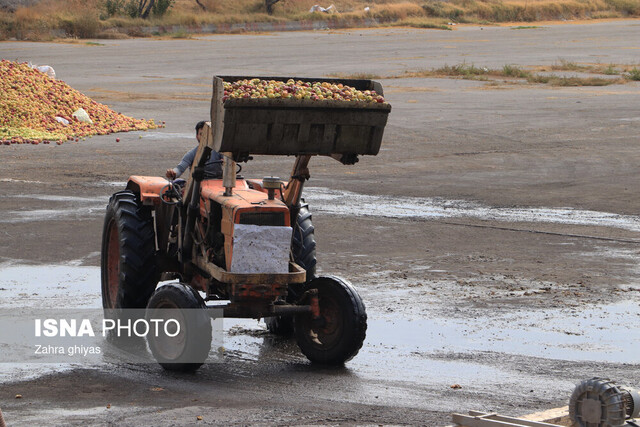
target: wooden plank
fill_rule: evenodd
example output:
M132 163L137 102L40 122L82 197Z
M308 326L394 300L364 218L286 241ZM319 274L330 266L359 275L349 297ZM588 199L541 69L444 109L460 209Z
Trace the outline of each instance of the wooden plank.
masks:
M452 414L453 421L459 426L468 427L484 427L507 426L516 427L519 425L510 423L499 421L476 417L467 415L459 414Z
M213 140L211 124L210 122L206 122L202 130L202 133L199 145L193 162L191 166L190 173L184 191L183 202L186 207L189 203L194 183L193 177L192 177L194 168L199 164L201 159L203 155L204 149L213 145Z
M526 420L537 421L545 422L554 424L558 424L563 426L567 426L571 425L571 421L569 415L569 409L567 405L563 407L550 409L545 411L529 414L522 416L521 418Z
M224 131L224 116L225 114L222 99L224 95L224 81L214 76L213 81L213 90L211 107L210 111L211 119L211 127L213 130L211 144L211 148L217 151L221 144Z
M521 423L519 425L530 427L559 427L559 426L541 421L535 420L530 420L522 418L518 418L505 416L502 416L498 414L493 414L493 418L499 420L511 422L516 422ZM469 411L469 414L472 415L482 416L484 413L473 411Z
M562 427L555 424L551 424L543 422L533 421L510 417L503 416L496 414L488 414L474 411L470 411L469 415L457 414L452 414L453 421L460 426L469 427L493 427L500 426L523 427Z

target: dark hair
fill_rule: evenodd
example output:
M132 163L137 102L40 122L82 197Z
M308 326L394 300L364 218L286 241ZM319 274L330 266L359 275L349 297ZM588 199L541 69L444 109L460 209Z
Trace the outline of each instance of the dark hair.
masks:
M197 123L195 127L196 133L201 129L203 128L206 122L205 121L201 121Z

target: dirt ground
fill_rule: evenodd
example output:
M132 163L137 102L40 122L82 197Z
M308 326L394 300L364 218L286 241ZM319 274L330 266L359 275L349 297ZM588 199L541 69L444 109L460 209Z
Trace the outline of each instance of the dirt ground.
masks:
M0 405L9 425L95 425L412 424L434 426L451 424L451 412L493 411L516 416L566 405L576 382L598 375L639 387L640 314L638 189L640 185L640 82L600 87L554 87L511 81L408 78L381 80L392 109L380 154L348 167L327 158L313 158L306 197L314 216L320 271L348 278L357 287L367 306L369 326L364 348L344 369L322 369L308 364L292 342L274 339L259 322L225 320L225 362L206 365L193 375L170 374L155 365L41 366L2 365ZM82 298L99 301L99 257L103 212L110 194L121 188L129 175L160 175L194 145L193 124L208 117L212 75L271 75L320 77L335 73L399 74L404 71L466 63L498 69L507 63L529 68L561 62L640 65L636 40L640 40L640 21L618 21L513 30L508 27L462 27L452 32L406 29L387 29L193 37L189 40L129 40L65 43L0 43L0 57L54 66L60 80L127 115L166 121L166 128L147 132L111 135L55 146L1 146L0 157L0 308L52 303L28 292L61 285L55 300L71 306ZM288 176L294 159L259 156L244 167L245 176Z

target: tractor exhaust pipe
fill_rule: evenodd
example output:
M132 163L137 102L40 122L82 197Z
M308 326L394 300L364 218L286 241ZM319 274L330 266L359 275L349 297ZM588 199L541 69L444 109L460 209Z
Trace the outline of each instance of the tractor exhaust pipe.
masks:
M225 187L225 191L224 196L231 196L233 193L233 189L236 185L236 162L232 158L232 153L224 152L226 153L221 153L223 156L223 186Z

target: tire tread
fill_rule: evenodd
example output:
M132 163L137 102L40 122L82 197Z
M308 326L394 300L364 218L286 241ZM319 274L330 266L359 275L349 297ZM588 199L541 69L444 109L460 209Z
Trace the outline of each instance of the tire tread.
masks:
M106 249L110 222L113 221L118 230L119 247L120 251L119 268L119 287L116 304L116 308L144 308L156 287L158 279L155 254L155 233L151 216L147 210L143 207L134 193L128 190L123 190L112 195L108 203L103 236L102 265L103 306L109 309L105 291L107 269Z

